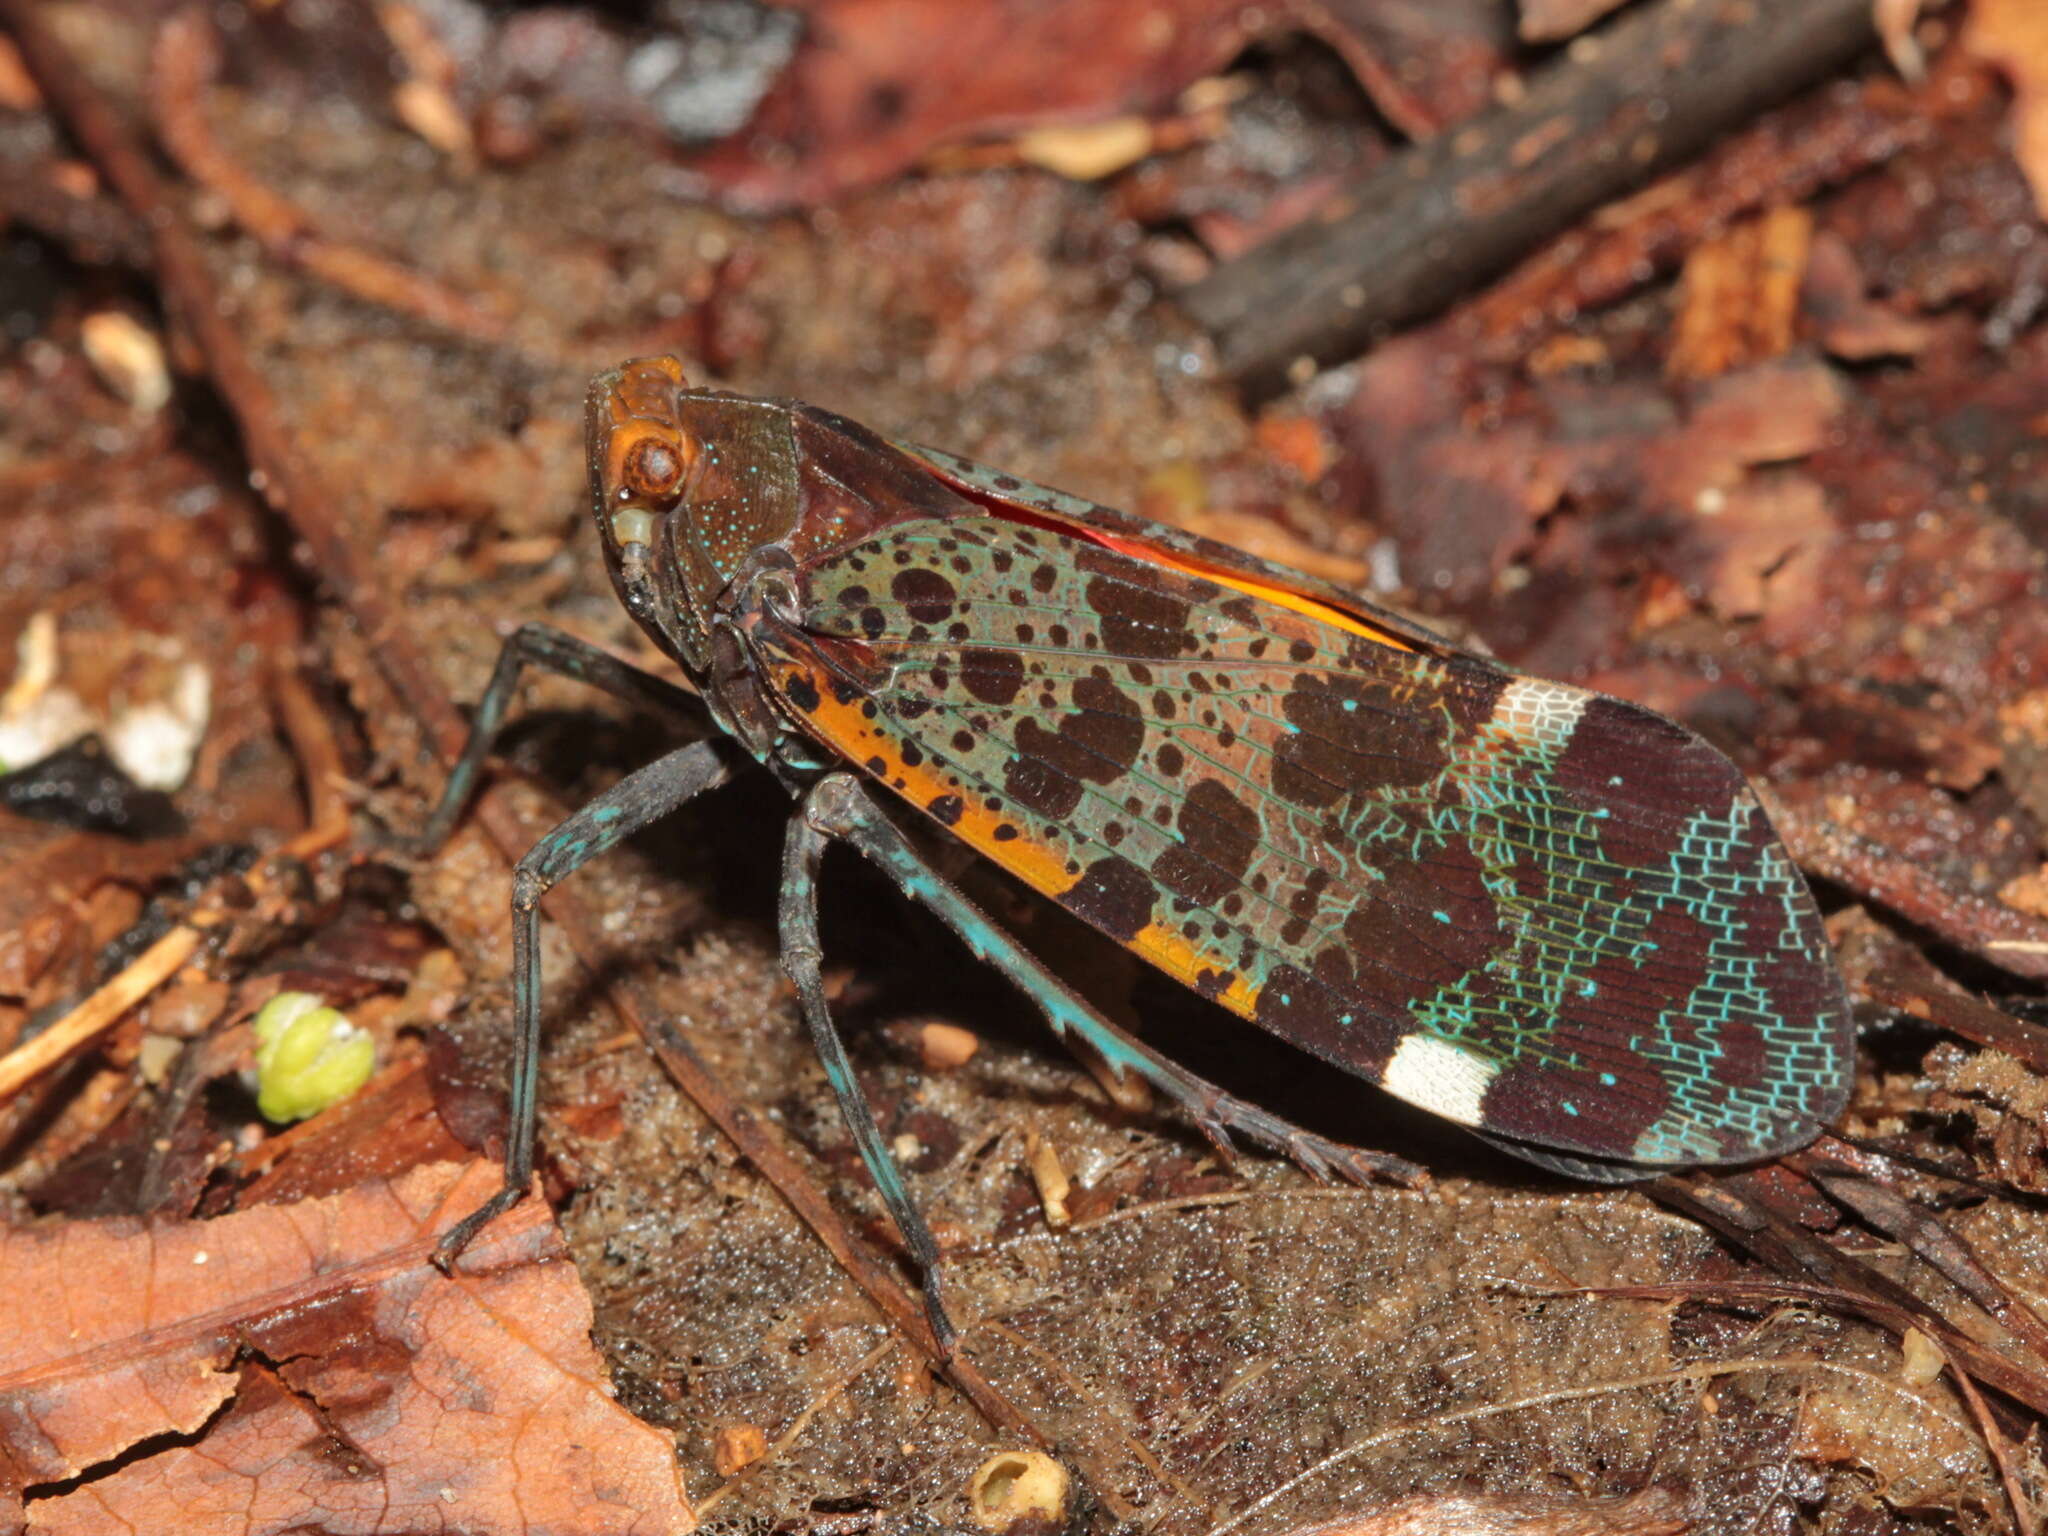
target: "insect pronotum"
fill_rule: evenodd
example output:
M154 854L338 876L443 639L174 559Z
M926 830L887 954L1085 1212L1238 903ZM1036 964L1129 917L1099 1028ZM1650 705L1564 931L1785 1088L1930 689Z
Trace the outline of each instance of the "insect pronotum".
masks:
M832 1024L821 980L814 885L825 848L847 841L1026 991L1051 1023L1160 1089L1221 1145L1235 1132L1324 1174L1414 1176L1412 1164L1317 1138L1207 1083L1105 1019L933 870L906 826L956 838L1190 988L1334 1065L1551 1170L1611 1182L1667 1167L1755 1160L1803 1144L1841 1109L1850 1083L1851 1020L1811 897L1737 768L1698 737L1643 707L1506 670L1346 591L1223 546L869 430L811 405L689 387L676 359L634 360L594 381L588 405L592 514L616 590L632 616L695 684L694 695L542 625L509 640L422 842L445 838L475 781L526 664L539 664L640 702L707 710L721 733L645 765L562 823L519 862L514 881L514 1003L519 1039L504 1190L443 1239L444 1261L526 1188L532 1171L539 1026L538 899L554 881L755 760L792 794L779 916L783 961L854 1139L922 1274L936 1336L951 1341L935 1246L888 1153Z

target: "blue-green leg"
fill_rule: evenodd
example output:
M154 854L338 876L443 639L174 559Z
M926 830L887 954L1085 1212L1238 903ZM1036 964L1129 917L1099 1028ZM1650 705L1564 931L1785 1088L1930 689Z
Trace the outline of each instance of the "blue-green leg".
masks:
M627 701L674 713L700 707L694 695L670 682L621 661L589 643L539 623L524 624L503 645L490 682L477 705L466 744L446 782L440 799L419 833L386 836L387 844L423 854L438 849L451 833L476 784L511 705L523 670L530 665L580 681Z
M950 1356L957 1334L945 1308L939 1250L887 1147L831 1018L821 976L822 953L817 922L817 876L832 835L813 823L809 813L821 790L844 776L836 775L820 782L790 823L785 849L779 916L781 960L797 990L808 1029L846 1123L863 1160L920 1273L928 1320L940 1350Z
M541 980L539 958L539 904L547 889L592 859L680 807L684 802L725 782L731 774L733 748L722 738L714 738L675 750L632 773L554 828L521 859L514 870L512 899L513 937L512 988L517 1041L512 1083L504 1185L494 1197L451 1228L435 1248L434 1261L445 1270L483 1227L523 1196L533 1173L541 1024Z
M1135 1072L1180 1107L1225 1157L1233 1156L1232 1132L1287 1157L1318 1178L1336 1174L1359 1182L1378 1177L1414 1186L1428 1181L1424 1171L1403 1159L1330 1141L1227 1093L1143 1044L1093 1009L928 864L851 775L839 774L820 781L806 802L805 818L821 833L850 842L911 897L930 909L962 938L974 954L1006 975L1038 1006L1055 1032L1082 1037L1119 1072Z

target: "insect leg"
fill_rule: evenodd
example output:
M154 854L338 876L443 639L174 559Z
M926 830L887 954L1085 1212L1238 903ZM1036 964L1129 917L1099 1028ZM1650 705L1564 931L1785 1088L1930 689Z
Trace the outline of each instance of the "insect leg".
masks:
M1117 1072L1133 1071L1179 1105L1226 1158L1232 1155L1230 1132L1282 1154L1319 1178L1336 1174L1358 1182L1377 1176L1413 1186L1428 1182L1426 1172L1406 1160L1330 1141L1227 1093L1139 1041L1092 1008L930 866L850 775L835 775L819 782L807 803L806 816L823 831L852 843L908 895L930 909L962 938L976 956L1000 970L1037 1005L1057 1034L1072 1032L1089 1042Z
M805 1020L848 1129L920 1273L928 1320L940 1349L950 1356L957 1334L945 1307L938 1246L905 1186L832 1021L821 977L822 951L818 935L816 885L821 860L835 833L814 823L811 810L830 786L848 778L834 774L818 782L789 826L778 913L782 964L799 992Z
M410 835L387 835L387 844L412 852L430 853L446 841L467 802L504 721L524 668L531 665L589 684L622 699L672 712L690 709L697 703L694 695L664 679L621 661L597 647L544 624L526 623L505 640L490 681L476 707L466 745L448 777L438 803L420 831Z
M721 737L679 748L633 772L554 828L519 861L514 871L511 903L513 923L512 993L517 1040L511 1088L510 1124L505 1153L504 1184L496 1195L449 1230L435 1247L434 1262L445 1270L484 1226L526 1194L533 1170L541 1025L541 985L539 947L539 903L547 889L598 855L681 806L686 801L727 781L732 769L730 745Z

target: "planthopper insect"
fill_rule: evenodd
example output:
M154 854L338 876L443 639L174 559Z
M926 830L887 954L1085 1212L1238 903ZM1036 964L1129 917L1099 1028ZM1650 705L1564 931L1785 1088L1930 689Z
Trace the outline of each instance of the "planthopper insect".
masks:
M816 407L689 387L677 360L637 360L596 379L587 404L593 516L617 594L702 699L544 626L527 625L508 642L423 841L444 838L474 783L526 663L544 666L638 701L706 708L722 733L642 766L550 833L517 865L513 994L519 1039L504 1190L443 1239L444 1261L527 1188L532 1169L539 1026L538 901L550 884L755 759L792 794L779 915L782 958L855 1141L923 1276L934 1332L950 1341L935 1246L884 1145L830 1018L821 973L814 885L827 846L847 841L1032 997L1056 1031L1083 1036L1118 1070L1147 1078L1222 1147L1234 1133L1324 1174L1414 1176L1412 1165L1320 1139L1212 1086L1106 1020L933 870L907 830L918 824L959 840L1191 989L1334 1065L1549 1170L1613 1182L1671 1167L1756 1160L1807 1142L1840 1110L1850 1085L1851 1019L1811 897L1737 768L1698 737L1643 707L1510 671L1340 589L1227 548L931 450L893 442Z

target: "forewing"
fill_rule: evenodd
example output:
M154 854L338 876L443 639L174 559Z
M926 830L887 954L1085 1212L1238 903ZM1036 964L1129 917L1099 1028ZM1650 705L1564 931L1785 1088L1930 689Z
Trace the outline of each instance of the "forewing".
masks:
M807 570L802 630L764 629L758 641L803 727L1026 882L1206 996L1424 1108L1512 1140L1645 1165L1747 1159L1806 1139L1839 1109L1847 1085L1847 1014L1810 898L1737 770L1697 738L1646 710L1451 654L1394 648L1365 633L1123 551L994 515L904 522Z

